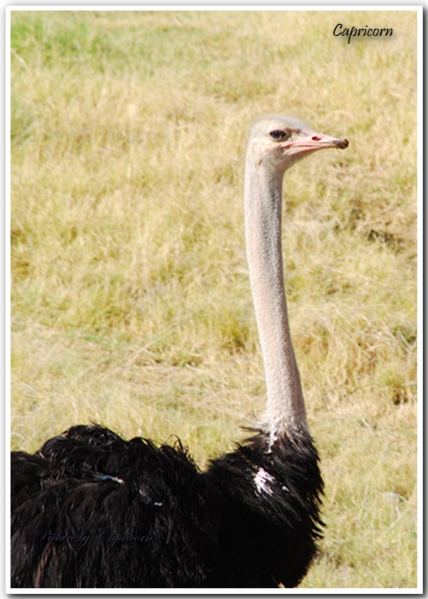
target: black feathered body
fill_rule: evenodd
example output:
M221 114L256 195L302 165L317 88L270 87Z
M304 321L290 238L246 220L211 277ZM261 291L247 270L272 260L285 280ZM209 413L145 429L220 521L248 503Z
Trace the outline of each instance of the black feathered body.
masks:
M200 472L181 444L156 446L150 441L138 437L127 442L108 429L96 426L75 426L62 435L51 439L34 455L18 452L12 453L12 512L11 587L111 588L190 587L222 588L296 586L305 574L316 551L316 543L322 525L319 515L322 486L316 450L308 433L302 431L276 440L270 448L268 435L258 433L231 453L212 461L205 472Z

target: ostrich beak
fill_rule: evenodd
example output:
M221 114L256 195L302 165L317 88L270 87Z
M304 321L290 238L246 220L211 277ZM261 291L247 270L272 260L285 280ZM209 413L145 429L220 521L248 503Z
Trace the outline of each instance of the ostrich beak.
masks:
M329 148L335 148L344 149L349 146L349 141L345 138L337 138L307 130L302 130L297 138L281 145L280 146L290 154L304 154L311 153L318 150Z

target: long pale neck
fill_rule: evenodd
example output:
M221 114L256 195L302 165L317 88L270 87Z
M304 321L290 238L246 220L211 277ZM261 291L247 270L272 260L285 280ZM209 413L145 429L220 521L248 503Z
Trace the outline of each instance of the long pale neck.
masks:
M247 251L253 297L266 376L267 395L266 425L272 437L294 429L307 428L306 414L300 379L291 339L284 285L281 236L282 187L283 173L271 174L262 164L256 165L247 157L245 180L245 220Z

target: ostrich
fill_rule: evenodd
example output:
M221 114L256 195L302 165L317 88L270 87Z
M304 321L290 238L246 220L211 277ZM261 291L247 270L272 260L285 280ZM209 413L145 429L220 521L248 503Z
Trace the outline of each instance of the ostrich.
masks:
M240 588L295 587L302 580L314 556L323 526L319 513L323 488L318 455L308 428L301 383L290 334L284 286L281 241L282 180L286 169L312 152L327 148L346 148L349 141L317 133L295 118L265 117L253 124L247 148L245 180L245 226L250 279L266 376L267 400L265 415L246 440L237 445L233 452L211 460L205 472L199 470L181 442L158 446L148 439L136 438L127 441L100 425L78 425L49 440L34 454L12 452L11 587L109 587L132 588L175 587Z

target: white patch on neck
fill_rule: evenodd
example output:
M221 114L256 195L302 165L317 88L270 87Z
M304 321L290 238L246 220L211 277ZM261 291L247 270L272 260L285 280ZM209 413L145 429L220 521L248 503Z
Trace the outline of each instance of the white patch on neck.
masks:
M272 448L278 437L278 436L275 430L271 432L269 436L269 443L267 453L271 453L272 452Z
M267 472L263 468L259 468L257 472L254 477L254 481L256 486L257 492L260 494L264 492L269 495L273 495L273 491L271 487L270 488L270 484L275 480L274 477Z

